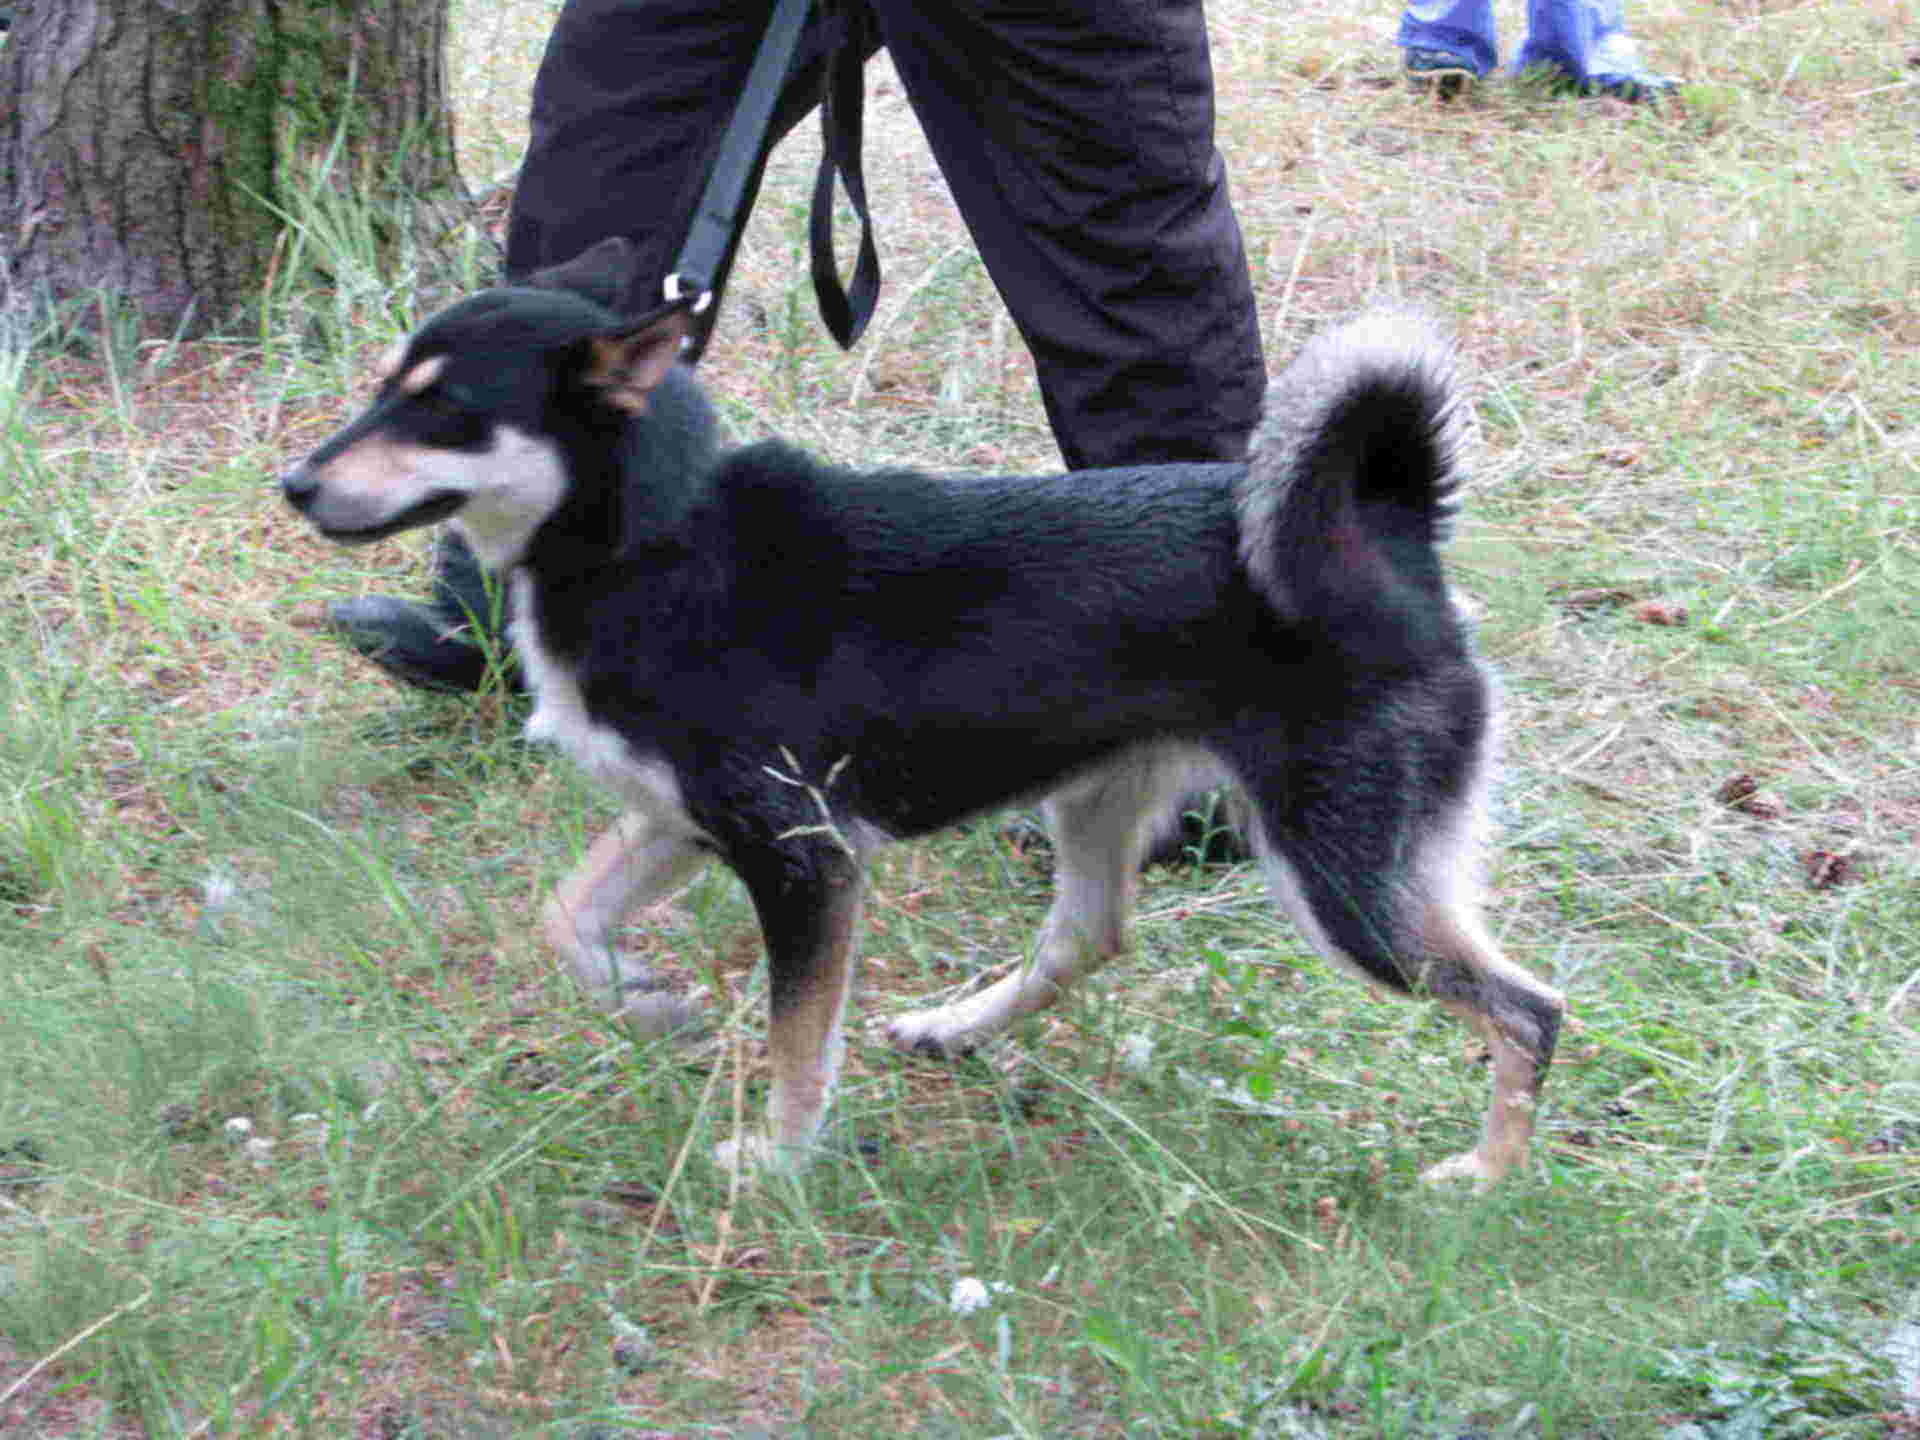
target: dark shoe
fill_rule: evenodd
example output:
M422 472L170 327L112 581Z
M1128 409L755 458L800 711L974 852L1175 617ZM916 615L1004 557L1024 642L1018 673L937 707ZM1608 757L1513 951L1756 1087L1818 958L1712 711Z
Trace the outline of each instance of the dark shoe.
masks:
M1552 95L1561 96L1613 98L1631 104L1654 104L1677 91L1678 82L1672 78L1647 72L1601 73L1582 79L1555 63L1537 63L1515 72L1524 82L1538 85Z
M329 603L326 618L337 633L359 652L402 681L419 688L445 692L475 692L486 686L492 667L487 651L463 637L464 623L452 624L431 605L377 595Z
M435 549L431 599L421 603L390 596L372 596L329 603L328 620L338 634L361 653L407 684L433 691L464 693L481 691L496 675L515 691L525 687L505 643L505 603L458 532L444 530Z
M1673 78L1649 73L1632 74L1602 74L1591 77L1578 87L1583 95L1612 97L1631 103L1655 104L1674 93L1678 84Z
M1544 32L1537 25L1512 61L1511 70L1518 76L1536 75L1551 91L1582 96L1604 96L1632 103L1653 103L1677 90L1678 81L1655 72L1644 62L1631 35L1619 27L1617 14L1609 21L1595 12L1587 14L1587 25L1561 25ZM1566 12L1542 10L1534 18L1542 24L1553 18L1566 19Z
M1480 78L1478 70L1466 58L1449 51L1417 46L1404 47L1404 64L1410 87L1417 93L1432 93L1437 100L1448 101L1460 95Z

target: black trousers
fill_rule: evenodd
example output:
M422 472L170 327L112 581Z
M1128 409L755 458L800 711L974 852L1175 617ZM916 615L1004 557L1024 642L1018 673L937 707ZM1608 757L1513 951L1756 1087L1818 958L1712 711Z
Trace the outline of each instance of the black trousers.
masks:
M866 54L884 44L989 272L1034 358L1051 425L1065 462L1073 468L1239 457L1257 420L1266 377L1244 248L1213 137L1213 84L1204 15L1199 0L839 0ZM679 249L772 7L772 0L566 0L534 82L530 140L508 228L509 277L567 260L610 234L629 237L648 259L649 293L630 298L634 311L650 306ZM818 104L824 78L824 30L816 11L780 100L769 146ZM887 162L870 144L868 169ZM883 241L888 216L873 217Z

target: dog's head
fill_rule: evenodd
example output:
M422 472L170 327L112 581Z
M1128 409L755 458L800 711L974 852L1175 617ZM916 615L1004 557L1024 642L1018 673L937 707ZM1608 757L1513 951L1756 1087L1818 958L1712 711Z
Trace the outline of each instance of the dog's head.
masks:
M688 325L686 308L676 303L637 318L622 318L607 307L626 282L632 247L615 239L520 285L483 291L437 314L384 357L374 397L361 414L280 478L284 497L330 539L361 543L456 516L482 561L494 567L512 564L534 532L565 498L570 481L567 447L576 443L612 447L615 432L646 411L650 396L672 370Z

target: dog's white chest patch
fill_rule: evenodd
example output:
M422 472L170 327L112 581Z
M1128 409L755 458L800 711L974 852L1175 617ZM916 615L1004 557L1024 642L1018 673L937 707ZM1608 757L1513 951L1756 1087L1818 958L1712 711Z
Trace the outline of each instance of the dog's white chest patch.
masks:
M465 457L449 476L448 488L464 489L469 496L455 519L477 557L490 569L503 570L517 561L534 533L558 507L567 492L565 461L551 442L505 425L496 428L491 448L476 460Z
M596 780L612 788L629 807L683 833L699 833L699 827L686 812L677 778L662 758L638 753L616 730L593 720L571 668L554 657L543 643L532 584L524 573L515 573L512 582L512 641L536 703L524 732L529 740L555 744Z

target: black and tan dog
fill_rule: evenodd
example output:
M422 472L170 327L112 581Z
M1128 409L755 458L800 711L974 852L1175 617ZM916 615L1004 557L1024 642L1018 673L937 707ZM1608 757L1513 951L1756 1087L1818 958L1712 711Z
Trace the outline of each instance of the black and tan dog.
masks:
M1493 1102L1478 1146L1428 1174L1495 1179L1522 1161L1564 1005L1560 995L1503 958L1477 915L1479 845L1494 726L1492 683L1472 654L1436 556L1453 489L1459 410L1449 347L1405 314L1373 314L1319 336L1276 382L1249 461L1007 478L833 469L779 442L720 452L708 406L677 357L684 313L623 320L605 308L632 257L611 241L528 285L481 292L431 319L398 350L368 410L283 477L284 496L330 539L360 542L452 517L485 565L512 578L515 647L538 700L528 733L558 742L621 797L624 813L547 905L546 933L596 999L654 1032L684 1023L692 1009L614 947L620 918L678 886L711 854L735 870L754 901L770 957L772 1088L765 1131L723 1162L791 1166L815 1145L841 1059L866 854L885 839L921 835L1009 801L1041 795L1057 849L1057 894L1032 955L987 989L887 1026L901 1048L953 1054L1041 1008L1123 948L1132 881L1150 823L1183 793L1225 777L1243 789L1271 891L1307 937L1333 962L1391 991L1430 994L1480 1034L1493 1056Z

